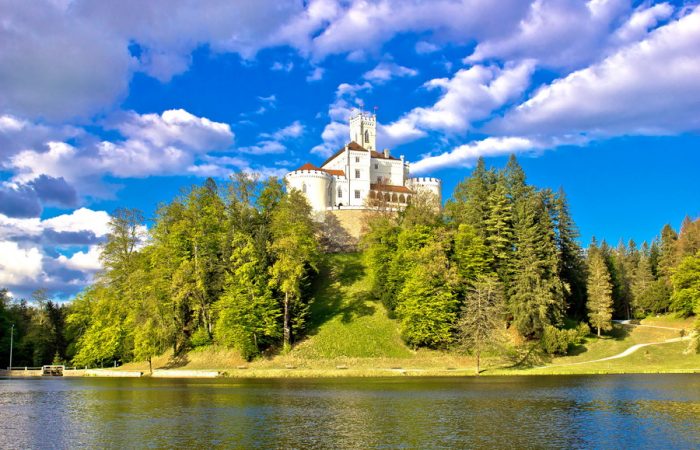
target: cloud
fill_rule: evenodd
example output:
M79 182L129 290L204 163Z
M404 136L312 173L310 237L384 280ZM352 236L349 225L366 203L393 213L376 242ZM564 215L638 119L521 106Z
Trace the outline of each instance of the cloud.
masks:
M7 286L9 287L20 286L25 283L33 281L41 276L42 272L42 252L36 247L22 247L18 243L9 241L0 241L0 286Z
M7 165L16 172L12 180L18 183L28 183L44 175L58 179L62 178L69 184L94 187L102 176L109 175L120 178L183 174L201 156L212 151L225 150L233 144L234 136L229 125L193 115L185 110L179 109L165 111L161 114L140 114L129 112L116 115L105 124L106 128L118 131L125 139L114 141L103 141L96 144L76 147L64 142L48 142L48 151L25 150L13 156Z
M432 79L424 84L427 89L440 89L441 95L434 105L427 107L418 107L405 114L397 121L384 127L382 131L396 143L406 142L425 135L425 130L433 130L451 133L463 133L471 129L475 121L486 119L496 110L521 96L529 86L531 75L534 69L534 64L531 60L515 64L510 63L502 67L477 65L460 70L451 78Z
M67 207L76 207L78 203L78 197L75 188L67 183L63 177L56 178L45 175L41 175L28 183L32 186L36 194L43 204Z
M324 68L318 67L314 67L313 69L306 78L306 81L309 82L318 81L322 79L325 72Z
M6 186L0 188L0 213L12 217L24 218L33 217L37 217L41 214L42 208L36 193L31 187L25 186L14 187Z
M0 115L0 167L10 157L20 151L30 149L34 149L39 150L45 147L46 142L63 140L77 137L85 133L81 129L71 126L50 126L32 122L22 118L8 114Z
M89 247L88 252L79 251L68 257L61 255L56 259L58 263L70 269L85 272L96 272L102 269L102 265L100 261L101 249L97 244Z
M0 110L19 116L60 120L78 116L87 117L113 104L126 93L130 76L135 62L129 54L127 42L111 33L99 23L84 20L71 14L71 8L61 8L50 2L14 2L2 1L3 18L0 33Z
M415 48L416 53L421 55L433 53L439 50L440 47L432 43L425 41L420 41L416 43Z
M293 123L272 133L261 133L259 137L262 138L256 145L238 148L240 152L245 153L259 155L284 153L287 149L286 145L283 142L298 138L304 133L305 127L298 121L294 121Z
M437 155L424 157L419 161L411 165L411 174L420 174L427 173L441 169L451 167L471 167L478 158L484 156L495 156L504 155L526 151L538 150L546 147L545 145L527 138L517 137L491 137L483 140L461 145L450 151Z
M290 61L286 63L282 63L278 61L275 61L270 68L273 71L279 71L290 72L292 71L294 67L294 63Z
M599 63L572 73L540 89L527 101L507 112L504 117L489 124L485 130L507 135L561 135L580 134L599 137L632 134L642 135L671 134L700 130L700 117L697 113L700 102L700 45L700 6L683 17L651 32L645 40L622 48Z
M584 66L595 60L605 46L611 31L617 22L629 12L629 2L625 0L592 0L587 2L581 1L551 0L535 0L529 4L527 13L509 33L498 33L490 39L481 40L465 62L470 63L480 62L491 59L536 59L540 65L568 68Z
M418 74L417 70L406 67L393 63L381 62L373 69L367 72L363 76L363 78L369 81L377 83L385 83L393 78L402 77L412 77Z

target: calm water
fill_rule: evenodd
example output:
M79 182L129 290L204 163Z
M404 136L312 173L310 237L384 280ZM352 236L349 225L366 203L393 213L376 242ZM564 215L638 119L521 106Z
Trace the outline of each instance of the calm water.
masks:
M625 375L615 376L499 377L432 379L249 380L70 379L0 379L0 448L134 447L349 448L437 448L490 447L527 448L540 447L585 448L700 448L700 375Z

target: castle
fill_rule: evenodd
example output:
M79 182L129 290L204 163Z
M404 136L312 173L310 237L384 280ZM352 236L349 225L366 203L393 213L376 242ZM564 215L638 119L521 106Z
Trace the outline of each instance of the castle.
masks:
M367 209L369 204L380 202L390 208L402 209L410 202L413 195L420 190L428 191L441 199L441 180L436 178L420 177L410 177L409 163L405 161L403 155L398 158L391 155L387 148L380 152L376 150L376 115L361 111L350 118L350 142L330 157L318 167L310 163L305 164L285 176L288 186L298 190L305 194L315 214L320 215L327 211L358 210Z

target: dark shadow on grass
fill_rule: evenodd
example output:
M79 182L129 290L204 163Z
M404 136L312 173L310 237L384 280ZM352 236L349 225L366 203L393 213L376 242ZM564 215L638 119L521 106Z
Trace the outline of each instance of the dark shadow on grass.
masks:
M165 365L158 368L167 369L173 369L183 367L187 365L190 361L186 352L179 355L175 355L171 356Z
M358 255L354 254L328 256L322 265L314 287L314 300L311 307L309 324L306 335L312 335L316 334L320 326L337 316L342 315L341 319L345 324L354 318L374 314L375 307L366 303L371 300L367 292L352 293L352 298L347 298L343 288L352 285L364 276L364 267Z

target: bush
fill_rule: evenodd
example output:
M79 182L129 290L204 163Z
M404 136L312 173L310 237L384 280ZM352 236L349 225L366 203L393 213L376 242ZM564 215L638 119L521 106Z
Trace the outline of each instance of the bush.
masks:
M190 338L190 345L194 348L208 345L212 343L211 338L209 334L205 328L199 327L201 328L197 328Z
M545 325L540 344L544 352L551 355L566 355L571 347L582 343L584 338L590 333L590 329L586 323L580 323L576 328L570 329L559 329L550 325Z

